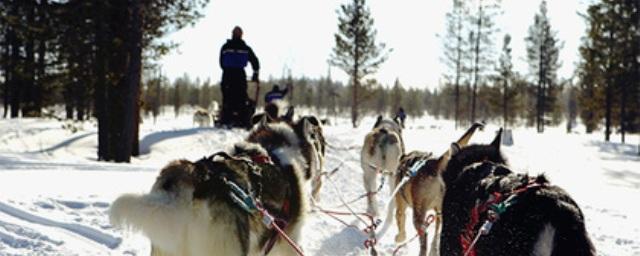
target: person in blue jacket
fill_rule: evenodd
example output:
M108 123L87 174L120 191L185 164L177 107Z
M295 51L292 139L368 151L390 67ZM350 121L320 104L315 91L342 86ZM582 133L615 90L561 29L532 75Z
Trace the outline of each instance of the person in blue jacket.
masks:
M252 49L242 40L243 32L241 28L237 26L232 30L232 38L227 40L220 50L220 66L223 71L221 84L222 96L222 110L219 122L224 125L240 127L245 127L249 125L249 120L255 109L255 102L249 99L247 92L247 77L245 72L245 68L249 62L253 70L252 81L258 82L258 75L260 66L259 61Z
M278 85L274 85L272 88L272 90L267 93L264 98L265 104L269 103L275 100L280 100L284 98L288 92L288 88L287 88L280 90Z

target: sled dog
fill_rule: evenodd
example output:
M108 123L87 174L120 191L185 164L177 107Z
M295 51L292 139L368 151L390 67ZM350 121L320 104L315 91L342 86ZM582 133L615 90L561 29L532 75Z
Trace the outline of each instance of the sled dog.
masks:
M367 193L367 212L375 216L379 215L376 197L376 193L378 189L377 179L379 174L384 175L389 181L388 183L392 192L395 188L394 184L391 180L395 175L401 157L404 153L404 144L402 137L400 124L396 121L378 116L373 128L365 137L364 143L361 152L361 166L363 170L363 181L365 189Z
M434 219L435 225L435 231L434 238L429 249L431 255L438 256L438 251L439 241L442 218L440 214L445 191L445 184L442 177L445 168L450 155L450 151L445 152L442 156L436 157L431 153L417 151L413 151L408 154L402 156L399 167L394 180L396 186L400 186L398 192L395 196L395 215L399 232L395 238L397 244L406 240L405 221L405 212L408 206L413 209L412 223L419 235L420 247L419 255L426 255L427 249L427 237L425 234L425 222L428 218L427 211L432 210L437 213ZM479 124L474 124L465 132L457 142L460 145L466 145L477 129L483 125ZM390 221L393 217L393 208L389 208L387 214L387 220ZM404 183L400 184L405 177L409 179Z
M194 114L193 117L193 122L194 126L203 127L207 127L211 126L213 118L212 117L209 113L209 112L203 109L197 109Z
M444 172L443 179L447 187L443 202L442 212L444 217L442 232L440 255L494 255L498 256L517 255L566 255L589 256L597 254L586 230L584 215L577 204L568 193L559 187L552 185L544 175L531 176L527 174L513 172L506 164L506 160L501 153L500 147L502 128L493 141L487 145L472 145L465 147L454 143L451 148L452 155Z
M303 116L294 122L287 119L277 122L269 121L268 117L263 117L250 133L247 139L247 141L259 144L265 148L271 154L276 154L280 151L274 150L279 147L286 145L292 148L295 153L293 157L298 160L304 172L304 179L311 182L311 189L310 194L315 200L319 200L319 193L322 183L321 175L324 167L324 160L326 143L321 124L315 116ZM286 115L293 116L293 112Z
M299 244L301 232L308 206L308 198L305 194L309 165L299 144L300 139L289 126L265 125L254 129L247 142L236 143L228 152L218 153L195 162L184 160L173 161L163 168L149 193L141 195L127 194L116 199L110 209L110 221L117 226L127 227L140 231L151 240L152 256L229 255L296 255L294 249L273 229L268 228L263 221L267 213L275 218L275 223L295 242Z

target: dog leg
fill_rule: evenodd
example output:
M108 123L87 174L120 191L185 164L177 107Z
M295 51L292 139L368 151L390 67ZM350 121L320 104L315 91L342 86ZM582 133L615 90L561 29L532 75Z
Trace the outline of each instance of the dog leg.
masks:
M416 230L419 234L421 234L419 238L420 246L420 251L418 255L421 256L426 256L427 243L427 239L426 230L422 230L426 213L426 209L421 205L423 204L415 204L413 210L413 223Z
M319 174L318 176L314 177L312 184L312 196L314 200L312 201L319 202L320 200L319 194L322 184L322 178Z
M440 248L439 250L441 232L442 224L442 218L441 209L439 208L435 208L434 210L436 215L434 220L435 224L435 227L434 236L432 240L429 256L439 256L439 254Z
M397 194L395 199L396 205L396 217L398 229L398 233L395 238L396 243L400 243L404 241L406 238L406 234L405 225L406 217L405 213L407 206L407 205L404 199L398 194Z
M371 214L378 217L378 210L376 197L375 192L377 188L377 179L376 181L377 174L377 170L365 169L363 176L365 189L367 193L367 200L368 204L367 213Z

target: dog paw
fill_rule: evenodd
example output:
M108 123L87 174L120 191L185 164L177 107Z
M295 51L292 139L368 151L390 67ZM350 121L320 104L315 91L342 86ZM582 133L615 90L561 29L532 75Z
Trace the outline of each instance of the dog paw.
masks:
M406 234L402 233L399 233L399 234L395 236L395 241L396 243L400 243L404 242L406 238Z

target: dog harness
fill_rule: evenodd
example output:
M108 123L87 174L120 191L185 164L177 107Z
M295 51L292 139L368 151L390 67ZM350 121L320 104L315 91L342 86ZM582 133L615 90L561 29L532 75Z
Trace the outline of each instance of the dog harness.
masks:
M232 202L250 215L260 214L263 223L268 229L272 229L276 231L265 244L262 250L263 255L266 255L270 252L278 238L278 235L282 236L293 248L299 255L303 255L301 249L287 236L283 230L288 224L285 219L275 217L266 210L259 199L260 192L254 193L246 191L234 182L229 180L224 176L220 176L221 181L229 188L228 195ZM274 165L270 157L266 155L253 155L248 159L232 157L225 152L219 152L205 159L205 165L210 164L215 156L220 156L226 159L232 159L244 161L248 164L251 169L250 174L255 175L259 173L260 165ZM281 211L285 217L290 215L290 201L285 199L282 205Z
M517 197L526 191L543 187L543 184L539 184L534 180L530 180L528 183L521 187L510 192L504 193L496 192L492 193L486 201L482 203L476 203L476 206L470 211L470 219L466 226L465 231L460 234L460 241L462 248L463 256L477 256L476 252L474 248L481 235L488 235L494 223L498 221L501 215L508 210L508 208L517 202ZM477 233L474 230L480 220L480 215L486 212L487 214L487 218L480 228Z

